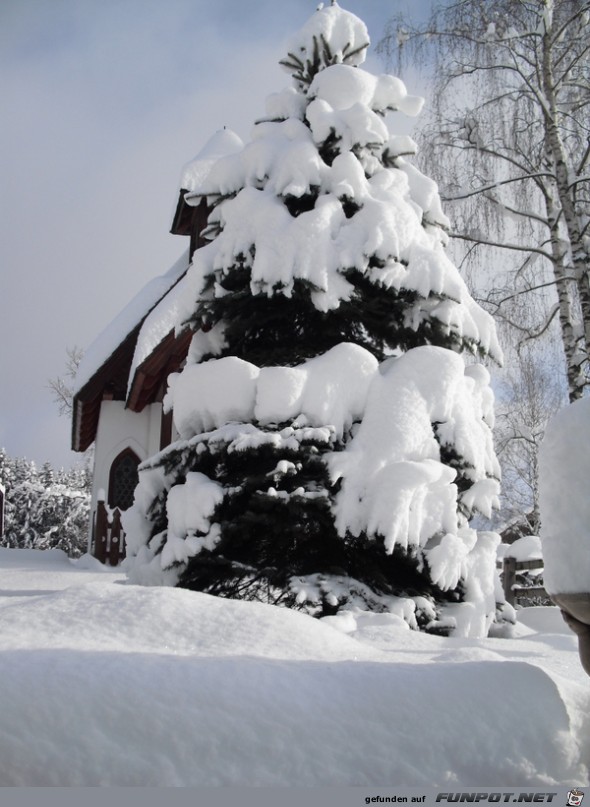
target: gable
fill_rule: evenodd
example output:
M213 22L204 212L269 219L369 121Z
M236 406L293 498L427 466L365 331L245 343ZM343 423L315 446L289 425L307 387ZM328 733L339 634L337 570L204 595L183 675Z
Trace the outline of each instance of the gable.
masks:
M77 373L72 412L72 450L85 451L95 439L102 399L127 401L130 374L141 329L147 317L187 272L189 255L188 249L165 275L149 282L98 337L85 354ZM141 407L156 399L147 394L141 398ZM169 351L171 346L168 342L163 350ZM163 369L168 366L167 362L161 361Z
M176 333L176 305L193 252L206 243L202 235L210 210L207 198L198 193L217 160L242 148L244 143L231 130L223 129L213 135L195 159L183 168L178 201L170 232L190 237L190 246L165 275L151 280L105 329L85 353L78 369L73 399L71 444L74 451L85 451L95 440L102 400L122 400L130 411L140 412L150 403L162 400L168 375L179 370L186 358L192 335L189 329Z

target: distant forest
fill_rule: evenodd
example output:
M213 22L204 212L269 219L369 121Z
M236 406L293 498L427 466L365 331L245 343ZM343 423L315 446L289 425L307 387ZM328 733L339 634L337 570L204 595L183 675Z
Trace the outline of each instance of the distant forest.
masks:
M56 470L47 462L39 469L34 462L8 456L5 450L0 447L0 483L4 488L4 531L0 538L0 547L45 549L60 548L74 559L86 552L87 546L90 500L91 471L88 466Z

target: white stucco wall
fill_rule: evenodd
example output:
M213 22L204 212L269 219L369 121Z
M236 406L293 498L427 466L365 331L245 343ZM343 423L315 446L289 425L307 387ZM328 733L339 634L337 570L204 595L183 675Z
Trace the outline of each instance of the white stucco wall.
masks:
M109 474L113 460L126 448L132 449L142 461L160 450L161 417L162 404L158 403L150 404L140 414L126 409L124 403L119 401L102 401L95 444L94 471L92 494L92 512L94 514L100 491L108 496Z

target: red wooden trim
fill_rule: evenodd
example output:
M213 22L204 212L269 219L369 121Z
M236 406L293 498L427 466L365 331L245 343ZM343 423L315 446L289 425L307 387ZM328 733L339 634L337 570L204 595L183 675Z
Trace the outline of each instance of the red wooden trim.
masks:
M131 411L141 412L145 406L158 400L160 392L170 374L179 370L186 358L193 335L193 330L187 329L177 336L173 330L169 332L153 351L137 368L129 390L127 406Z
M94 548L93 555L102 563L106 562L107 550L108 516L104 501L98 501L94 529Z
M165 448L172 442L172 432L173 418L172 411L165 413L162 408L161 422L160 449L161 450Z
M122 551L123 545L124 534L121 527L120 512L117 507L114 511L111 525L110 538L110 543L108 556L109 562L111 566L117 566L120 560L125 555Z

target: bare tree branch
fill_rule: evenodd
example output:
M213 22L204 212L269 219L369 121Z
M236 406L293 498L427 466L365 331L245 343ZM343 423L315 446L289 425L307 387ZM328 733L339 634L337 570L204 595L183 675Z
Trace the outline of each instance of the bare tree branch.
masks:
M53 400L57 404L60 415L70 416L72 412L73 384L77 373L78 367L83 356L83 351L76 346L66 349L66 358L65 375L48 380L48 388L52 393Z
M400 36L399 62L427 65L432 79L433 113L421 147L427 172L437 180L443 202L452 202L453 224L450 241L462 268L474 257L502 265L500 284L505 285L504 274L512 276L512 288L495 296L502 297L504 310L517 305L511 319L521 334L547 335L550 324L559 322L571 399L578 398L589 379L580 374L580 351L588 368L590 340L590 251L587 240L589 226L586 166L590 158L590 76L586 65L590 50L590 3L571 0L462 0L435 4L427 25L414 25L400 15L389 31L389 43L381 49L393 53L393 36ZM531 328L526 301L531 294L531 307L544 306L547 313L540 327ZM509 266L495 255L499 253L514 257ZM585 335L581 342L573 341L583 328ZM515 257L524 253L528 256L524 263Z

